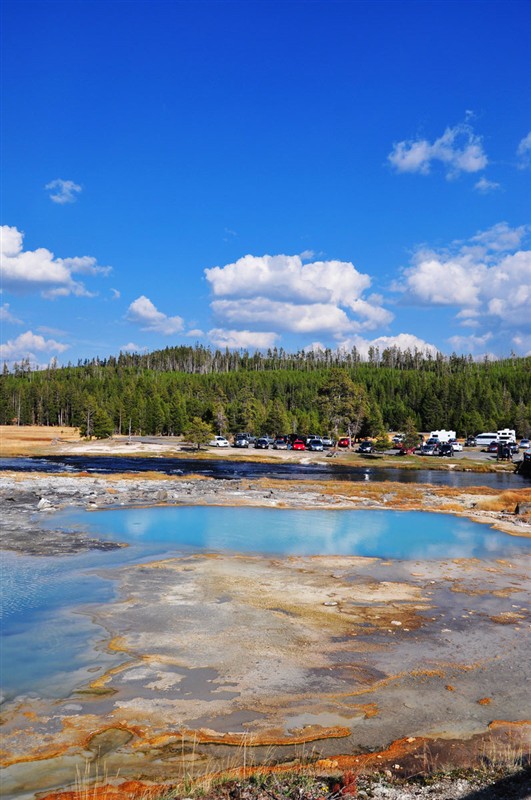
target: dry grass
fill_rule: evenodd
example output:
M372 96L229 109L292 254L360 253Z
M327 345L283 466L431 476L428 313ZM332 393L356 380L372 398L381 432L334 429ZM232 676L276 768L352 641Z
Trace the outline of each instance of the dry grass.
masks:
M61 443L77 443L81 441L78 428L68 427L32 426L0 426L0 456L5 457L31 455L38 455L44 452L48 453L53 452L53 448Z
M511 490L502 492L494 496L484 497L478 500L476 507L479 510L501 512L513 512L518 504L524 502L531 503L531 487L519 490Z

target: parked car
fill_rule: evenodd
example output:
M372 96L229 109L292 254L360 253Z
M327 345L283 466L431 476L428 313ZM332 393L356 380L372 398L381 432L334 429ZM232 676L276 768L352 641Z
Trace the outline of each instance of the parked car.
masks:
M308 440L307 439L306 448L311 451L323 451L323 441L319 438L315 437Z
M497 454L498 450L498 443L496 440L492 440L486 449L487 453L493 453Z
M463 450L463 446L457 441L451 441L450 443L452 447L453 452L460 452Z
M445 443L441 443L438 449L438 456L452 456L454 451L452 443L448 442L443 442Z
M436 445L426 443L421 447L420 451L421 455L428 456L432 456L437 454L438 449Z
M305 444L303 440L301 439L297 439L293 442L292 447L293 450L304 451L305 449Z
M346 448L350 447L351 442L349 437L341 437L338 441L337 445L342 448Z
M527 438L522 438L520 441L519 445L520 449L525 450L531 447L531 441Z
M476 438L473 436L468 436L464 444L465 447L474 447L477 445Z
M254 445L255 449L268 449L269 447L269 439L266 437L260 437L255 441Z
M214 436L216 437L209 442L209 446L222 447L230 447L230 443L229 442L225 437L221 436Z
M374 449L373 444L370 440L365 440L360 443L358 450L359 453L372 453Z
M519 453L519 445L517 442L513 441L509 443L510 450L512 454L516 454Z
M326 448L330 448L334 446L334 439L328 436L326 436L322 438L323 446Z
M288 449L289 445L289 441L288 437L284 436L280 436L275 439L273 443L273 448L278 450L279 449Z
M243 448L248 448L249 446L249 441L246 435L244 434L238 434L235 436L234 443L234 447Z

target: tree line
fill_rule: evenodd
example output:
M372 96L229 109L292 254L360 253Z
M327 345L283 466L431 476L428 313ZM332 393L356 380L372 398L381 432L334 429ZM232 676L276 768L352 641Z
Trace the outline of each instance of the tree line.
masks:
M28 362L17 363L11 371L5 366L0 381L0 424L78 426L86 435L103 436L114 434L177 435L185 433L193 420L200 420L217 433L230 434L243 430L255 433L349 433L379 437L384 431L416 427L420 432L440 428L455 429L461 436L504 427L515 428L520 437L531 433L531 357L475 362L471 357L432 355L390 348L381 353L374 347L365 361L355 352L323 351L291 354L275 349L263 354L214 350L198 345L194 347L172 347L146 354L121 353L118 357L88 360L59 368L54 362L47 369L32 370Z

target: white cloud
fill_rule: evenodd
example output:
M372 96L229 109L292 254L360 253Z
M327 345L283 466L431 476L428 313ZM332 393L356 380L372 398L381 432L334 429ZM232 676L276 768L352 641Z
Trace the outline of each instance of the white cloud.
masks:
M75 202L77 199L77 195L82 191L82 187L70 180L63 180L58 178L46 185L45 189L52 192L49 196L54 203L62 205Z
M524 225L515 228L511 228L506 222L500 222L485 231L481 231L474 236L470 240L474 245L478 244L485 249L481 252L482 257L495 259L498 252L514 250L520 246L529 231L528 227Z
M382 298L377 301L373 301L374 295L365 300L359 299L355 300L350 303L350 308L361 317L366 319L360 323L353 322L353 326L361 330L371 330L379 327L386 326L393 320L394 316L391 312L376 303L382 303Z
M519 159L519 164L520 168L525 168L531 166L531 132L529 132L520 142L517 149L517 155Z
M3 360L10 361L14 361L29 358L30 362L37 361L36 353L62 353L68 349L69 345L50 339L46 340L42 335L35 334L31 331L27 331L13 340L9 340L4 344L0 345L0 356Z
M472 335L468 336L460 336L458 335L450 337L447 341L451 344L455 351L459 353L473 353L477 352L478 348L484 348L487 343L493 338L493 332L488 332L481 336L476 336Z
M77 273L90 276L107 276L112 268L99 266L95 258L89 256L65 258L55 258L53 253L45 248L23 251L24 234L15 227L5 225L0 227L2 280L4 291L16 293L40 292L43 297L47 299L70 295L94 297L81 281L74 279L73 275Z
M9 309L10 307L9 303L4 303L0 308L0 322L14 324L23 324L21 320L14 316Z
M461 123L451 128L447 128L443 134L432 143L425 139L405 140L394 144L393 149L388 156L388 160L398 173L407 172L425 174L429 173L434 162L438 162L444 165L446 172L446 177L450 179L457 177L462 172L473 173L485 168L488 162L487 156L484 152L481 137L476 134L468 123Z
M366 359L370 348L379 348L380 354L386 349L396 347L402 351L409 350L413 352L416 350L423 353L430 353L433 357L437 354L438 348L434 345L423 340L413 334L403 333L391 336L381 336L370 340L357 335L342 341L339 345L339 349L350 351L355 346L361 357Z
M316 353L324 353L327 347L322 343L317 341L311 343L303 348L304 352L309 353L311 352Z
M503 322L504 327L529 326L531 318L531 250L520 249L526 232L526 227L512 229L505 223L500 223L487 231L474 235L469 243L457 242L449 250L442 252L422 250L414 257L412 266L404 270L404 283L402 287L408 299L422 304L461 307L457 317L468 325L496 317Z
M310 256L310 252L299 255L266 255L259 257L248 255L233 263L205 270L205 275L216 298L210 306L218 319L232 327L256 328L269 330L273 328L288 331L307 333L321 331L336 335L350 331L369 330L389 323L393 318L393 314L382 307L382 298L378 295L362 296L372 283L370 277L358 271L352 263L333 260L303 263L303 256Z
M229 330L216 328L210 330L208 333L210 340L214 345L220 348L239 349L265 349L273 347L279 336L273 332L260 332L245 330Z
M182 318L178 316L171 317L158 310L149 298L143 295L130 304L127 314L127 319L141 326L141 330L157 332L166 335L170 335L181 332L183 329L184 323Z
M349 300L359 298L362 292L370 286L371 281L369 276L358 272L350 262L330 261L324 262L320 261L303 264L300 255L289 256L283 255L258 257L247 255L228 265L205 270L205 275L215 296L257 297L258 296L304 303L311 303L315 302L348 304Z
M186 333L186 337L199 338L204 336L204 332L200 329L196 328L194 328L190 330Z
M483 177L473 186L475 190L482 194L488 194L501 188L499 183L489 180Z
M419 251L414 258L414 265L405 271L407 287L412 297L416 300L429 305L462 305L473 308L479 303L478 288L487 267L481 264L474 264L471 259L442 257L435 252L427 251Z
M115 300L120 299L121 295L121 292L118 290L114 288L111 288L112 296L112 300Z
M134 342L130 342L126 344L121 346L120 349L121 352L135 352L137 353L146 348L142 348Z
M512 341L515 346L526 356L531 356L531 333L527 334L522 334L518 333L513 337Z
M464 327L476 328L480 326L480 317L481 317L480 313L477 309L465 308L456 314L456 319L460 321L460 325Z
M287 302L273 301L266 298L259 297L248 300L244 303L238 300L225 300L215 301L210 305L216 317L233 325L244 325L260 328L265 328L303 333L318 331L327 332L332 334L354 330L353 324L344 311L336 306L319 303L308 305L297 305Z

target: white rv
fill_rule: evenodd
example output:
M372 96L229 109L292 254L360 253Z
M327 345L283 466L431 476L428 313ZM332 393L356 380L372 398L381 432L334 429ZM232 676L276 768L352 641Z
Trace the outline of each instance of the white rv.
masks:
M480 447L488 447L492 441L497 441L498 437L497 432L487 432L479 434L475 437L476 441L476 445Z
M504 443L515 442L516 440L515 430L506 428L507 429L497 430L497 441L500 443Z
M430 433L430 440L435 440L440 443L444 443L448 442L453 439L456 439L456 431L448 431L443 429L441 430L435 430Z

